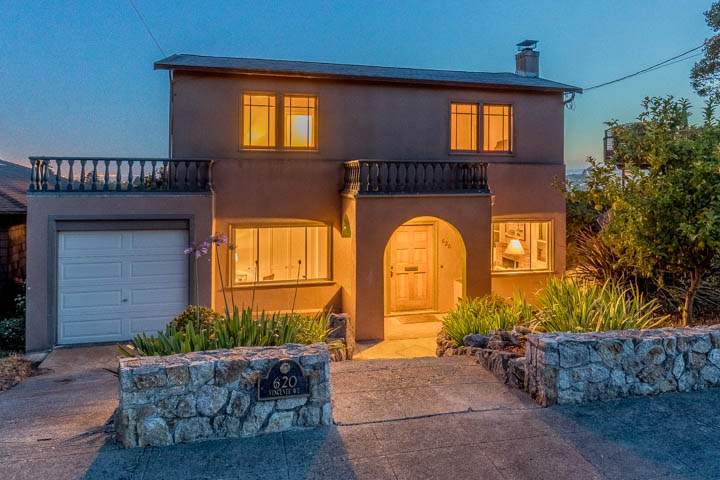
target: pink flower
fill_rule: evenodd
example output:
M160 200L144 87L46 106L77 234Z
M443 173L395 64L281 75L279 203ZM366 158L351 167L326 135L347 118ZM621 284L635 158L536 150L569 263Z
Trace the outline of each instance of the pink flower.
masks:
M228 242L228 238L226 234L222 233L216 233L215 235L211 236L209 240L213 243L220 245L227 244Z

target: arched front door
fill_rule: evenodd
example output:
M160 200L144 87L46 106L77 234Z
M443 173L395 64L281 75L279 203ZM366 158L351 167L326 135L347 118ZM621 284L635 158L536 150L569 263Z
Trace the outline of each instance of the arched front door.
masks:
M388 303L390 313L436 310L436 223L419 222L399 226L390 239L388 255L389 294Z

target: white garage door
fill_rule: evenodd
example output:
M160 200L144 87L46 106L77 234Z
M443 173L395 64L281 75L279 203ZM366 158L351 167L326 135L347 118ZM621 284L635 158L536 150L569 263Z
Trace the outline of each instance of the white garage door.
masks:
M141 332L153 333L161 329L178 313L184 309L188 302L188 258L183 252L187 245L187 232L183 230L128 230L116 231L61 232L59 236L58 255L58 344L67 344L127 340Z

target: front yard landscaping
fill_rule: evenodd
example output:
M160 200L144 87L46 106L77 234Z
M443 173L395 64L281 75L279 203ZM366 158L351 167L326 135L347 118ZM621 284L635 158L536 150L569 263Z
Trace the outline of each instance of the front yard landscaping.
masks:
M16 355L10 355L0 359L0 392L11 388L33 374L35 370L31 361L25 359Z

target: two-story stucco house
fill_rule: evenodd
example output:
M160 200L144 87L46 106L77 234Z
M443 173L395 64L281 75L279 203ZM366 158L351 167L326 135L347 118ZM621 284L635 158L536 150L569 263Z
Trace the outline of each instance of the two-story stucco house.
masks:
M516 73L485 73L199 56L180 54L158 61L154 68L170 72L169 159L148 159L32 157L33 174L28 197L28 296L27 349L38 350L56 345L125 340L139 332L158 330L188 303L198 302L223 310L222 281L238 305L254 303L257 309L309 311L323 309L349 313L356 340L386 338L398 317L412 325L412 317L447 312L460 297L521 291L531 294L547 276L564 272L565 205L554 181L564 178L564 100L581 89L540 78L534 41L522 43L516 56ZM226 233L235 247L196 259L183 253L186 246L217 232Z

